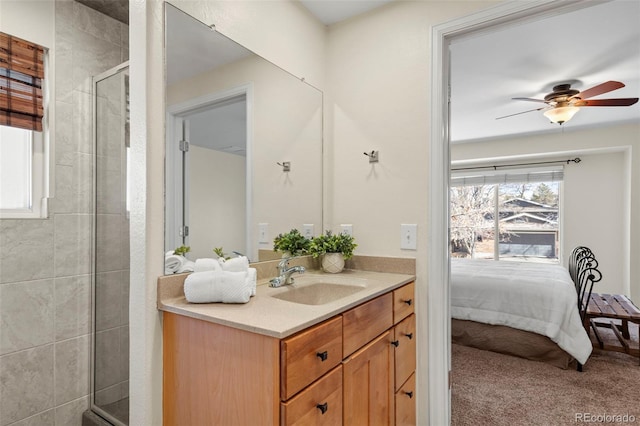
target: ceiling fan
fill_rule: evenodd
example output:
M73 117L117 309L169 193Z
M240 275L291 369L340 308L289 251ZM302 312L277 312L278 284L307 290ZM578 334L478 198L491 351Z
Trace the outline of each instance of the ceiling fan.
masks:
M630 106L638 102L638 98L626 98L604 99L591 100L590 98L625 87L623 83L615 81L608 81L585 90L581 92L571 88L571 84L560 84L553 87L553 91L545 96L544 99L526 98L519 97L511 99L517 100L546 103L546 106L505 116L496 118L501 119L529 112L544 110L544 115L552 122L561 125L569 120L579 111L580 107L609 106Z

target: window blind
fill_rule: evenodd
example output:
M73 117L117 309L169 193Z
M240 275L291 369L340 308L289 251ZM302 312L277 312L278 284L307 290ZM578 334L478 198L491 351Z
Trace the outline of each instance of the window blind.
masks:
M551 182L563 181L563 165L556 167L552 167L508 170L466 170L452 173L450 186L474 186L499 184L520 183Z
M10 35L0 32L0 125L22 128L27 130L42 131L42 121L44 113L42 91L42 85L44 77L44 48L38 45Z

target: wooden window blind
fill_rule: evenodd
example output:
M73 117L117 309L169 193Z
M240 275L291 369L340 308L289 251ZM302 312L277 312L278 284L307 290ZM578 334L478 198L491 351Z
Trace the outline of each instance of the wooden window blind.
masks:
M36 131L42 131L42 121L44 113L42 93L42 84L44 77L44 48L38 45L10 35L0 32L0 125L15 127Z

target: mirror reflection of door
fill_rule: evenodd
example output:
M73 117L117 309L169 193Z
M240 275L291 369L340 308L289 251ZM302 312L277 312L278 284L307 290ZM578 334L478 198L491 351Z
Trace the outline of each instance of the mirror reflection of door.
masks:
M176 212L174 229L176 245L185 245L191 247L190 256L192 259L213 257L213 248L222 247L226 253L246 253L247 229L246 201L247 197L247 168L246 164L247 148L247 109L246 94L240 95L213 102L175 117L173 149L178 158L176 163L181 170L178 174L182 179L182 211Z

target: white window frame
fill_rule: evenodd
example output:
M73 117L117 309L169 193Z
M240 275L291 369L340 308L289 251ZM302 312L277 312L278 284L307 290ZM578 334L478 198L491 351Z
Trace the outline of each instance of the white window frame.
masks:
M31 188L31 207L26 209L4 209L0 208L0 219L44 219L48 217L48 201L50 184L53 180L51 165L51 143L50 132L48 124L48 119L50 111L49 98L49 90L48 79L53 77L49 72L49 50L45 48L44 53L44 62L45 76L42 80L43 108L44 108L43 128L41 132L31 131L32 135Z
M32 136L31 159L31 187L30 189L31 207L23 209L0 209L0 219L16 219L47 218L47 203L48 164L45 140L45 132L30 131Z

